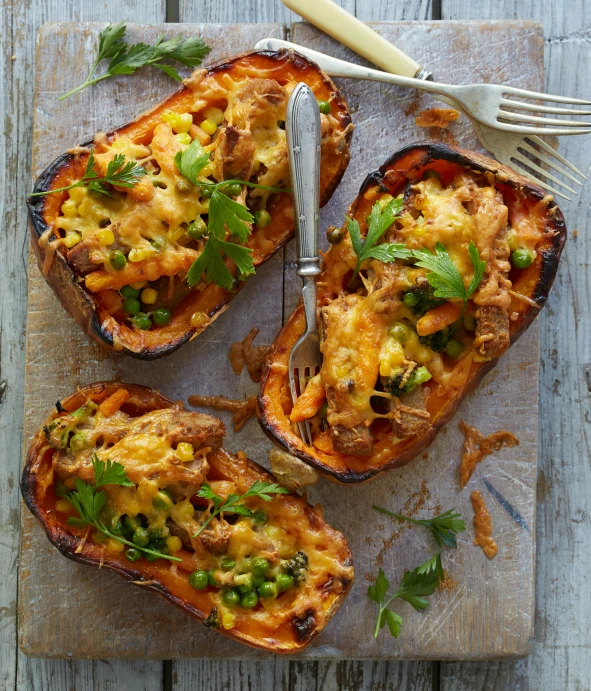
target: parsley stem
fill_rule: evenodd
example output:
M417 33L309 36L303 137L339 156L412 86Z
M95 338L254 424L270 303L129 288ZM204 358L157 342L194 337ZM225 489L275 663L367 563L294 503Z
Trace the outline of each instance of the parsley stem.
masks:
M58 101L61 101L82 90L87 87L100 81L108 78L112 76L108 71L107 73L93 79L88 79L81 84L76 87L68 92L58 97ZM95 67L89 76L90 77L94 71Z
M69 190L76 187L85 186L81 184L83 180L77 182L65 187L38 192L32 193L29 195L30 197L43 196L49 194L57 193Z
M214 517L214 516L218 514L214 510L210 515L206 521L201 525L196 533L192 536L194 539L198 537L209 524Z
M160 552L136 545L135 543L129 541L122 537L115 535L108 530L100 520L95 523L90 523L93 525L100 531L109 537L115 540L138 550L142 552L163 558L173 561L181 562L182 560L179 558L167 555Z
M198 181L194 183L196 186L213 188L214 190L229 184L239 184L254 188L261 189L278 193L286 192L291 193L291 188L279 188L261 185L260 184L238 179L233 179L229 180L224 180L218 183L202 182Z

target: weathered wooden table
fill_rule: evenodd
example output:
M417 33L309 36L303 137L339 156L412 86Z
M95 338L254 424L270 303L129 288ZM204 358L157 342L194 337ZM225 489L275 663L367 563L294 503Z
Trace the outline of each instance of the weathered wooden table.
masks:
M532 656L517 663L310 662L300 663L279 659L273 662L134 662L35 660L23 656L16 647L16 586L19 506L18 481L22 445L24 345L28 240L24 201L30 185L30 169L34 48L37 29L44 21L91 21L282 22L288 24L295 18L276 0L179 0L111 0L99 3L88 0L36 0L31 3L2 0L2 49L0 56L5 81L0 102L3 124L0 147L4 168L0 205L6 228L0 235L0 442L3 454L0 470L0 690L81 691L92 690L229 689L278 689L419 690L442 689L446 691L591 689L590 637L591 585L587 575L591 566L591 504L587 487L591 482L589 427L591 420L591 355L589 319L591 292L588 268L591 249L583 224L591 202L589 185L574 202L562 205L571 233L553 293L541 317L540 413L537 542L537 596L535 641ZM591 3L580 0L491 0L483 4L462 0L441 0L433 3L423 0L340 0L344 7L364 20L425 19L533 19L544 24L547 90L589 98L591 69ZM589 173L591 140L575 138L561 143L561 152Z

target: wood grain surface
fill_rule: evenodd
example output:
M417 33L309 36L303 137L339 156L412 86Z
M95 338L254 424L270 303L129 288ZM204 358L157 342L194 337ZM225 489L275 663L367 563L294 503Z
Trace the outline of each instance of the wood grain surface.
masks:
M356 585L339 614L305 654L307 659L411 659L472 659L518 657L527 653L532 631L537 421L537 327L532 328L465 402L457 418L440 435L428 453L413 464L374 483L353 488L322 483L310 491L311 501L323 503L327 518L350 538L356 566ZM169 396L186 401L189 393L243 395L256 391L246 374L237 379L228 366L227 353L232 340L245 336L253 323L261 328L261 341L270 341L297 298L298 285L293 280L292 256L287 248L284 273L282 255L271 261L235 300L230 310L193 343L157 363L144 363L106 352L90 342L63 312L34 265L30 267L25 410L25 436L28 440L55 400L82 383L115 377L155 386ZM270 657L216 635L152 595L124 584L117 576L68 562L49 544L35 520L24 511L19 600L20 644L26 654L43 656L176 658L193 657L253 659ZM144 78L111 80L60 103L54 96L84 76L99 27L59 24L44 27L39 37L33 167L36 173L68 146L122 122L155 103L172 88L169 79L146 70ZM425 64L437 54L439 78L457 82L494 80L531 88L541 87L541 36L535 25L513 22L496 24L389 23L374 26ZM371 636L375 611L366 596L367 585L380 564L394 582L435 551L428 535L415 529L403 528L368 512L372 503L427 514L454 506L466 516L469 527L457 551L444 556L445 565L457 586L433 598L430 609L420 614L403 605L404 635L397 641L383 635L376 644ZM411 93L360 82L342 82L357 127L352 152L353 161L332 201L322 213L321 227L340 222L365 175L377 167L398 146L426 138L414 125L413 113L430 102ZM461 416L487 433L503 427L517 432L521 445L484 462L464 492L458 492L457 468L462 438L456 426ZM213 60L252 46L260 37L284 33L280 25L166 27L168 32L201 33L215 48ZM487 498L501 552L490 562L473 545L469 491L479 487ZM254 420L238 436L229 431L226 446L232 450L245 449L255 460L265 462L269 446ZM346 58L354 57L311 27L297 24L291 33L294 41ZM464 120L444 137L469 148L479 148L468 124ZM130 26L130 39L153 41L163 26ZM501 494L522 516L518 523L493 496ZM509 59L501 49L510 39L518 47ZM80 637L80 619L72 614L82 612L90 623ZM480 60L478 47L488 50L488 60ZM131 616L121 617L122 606Z

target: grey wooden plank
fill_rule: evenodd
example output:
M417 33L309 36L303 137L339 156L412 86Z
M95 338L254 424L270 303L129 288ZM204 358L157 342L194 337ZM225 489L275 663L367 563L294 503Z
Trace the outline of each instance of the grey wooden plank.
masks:
M3 623L0 629L0 689L14 689L18 679L22 688L41 688L48 691L61 691L65 662L29 660L16 650L16 576L18 565L18 520L20 497L18 490L23 424L23 386L25 321L26 317L28 236L26 220L25 199L31 183L30 173L34 78L34 57L37 29L43 22L63 19L86 20L110 18L114 21L132 17L140 6L145 19L159 20L164 17L164 0L112 0L109 5L81 0L46 0L34 3L23 3L4 0L1 4L3 35L1 58L4 83L0 100L0 117L2 121L2 135L0 139L0 157L5 173L0 189L0 214L5 224L0 237L0 292L4 296L0 304L0 450L3 461L0 465L0 485L3 489L3 500L0 505L0 602ZM161 678L160 663L137 664L117 662L110 664L108 675L99 669L101 663L85 663L85 674L113 685L125 669L126 676L135 678L138 688L153 689L152 680ZM69 675L78 675L78 662L70 663Z
M590 500L585 488L591 480L589 430L591 389L588 372L591 360L589 340L589 317L591 289L589 271L591 245L584 231L591 201L591 191L588 184L573 203L562 204L570 232L561 267L548 304L541 317L540 423L538 494L535 640L532 654L527 660L514 664L495 663L479 665L464 663L443 664L441 669L442 691L517 689L523 691L538 689L591 689L591 669L588 662L591 644L588 631L591 591L587 576L590 567L591 535L589 530ZM546 88L548 92L589 98L591 44L583 36L588 33L591 20L588 5L553 3L496 3L490 8L481 4L444 0L442 8L445 17L460 18L467 12L496 12L511 12L546 20ZM589 138L564 138L560 140L560 152L588 174L591 149ZM569 25L573 35L565 39L553 19L557 14Z

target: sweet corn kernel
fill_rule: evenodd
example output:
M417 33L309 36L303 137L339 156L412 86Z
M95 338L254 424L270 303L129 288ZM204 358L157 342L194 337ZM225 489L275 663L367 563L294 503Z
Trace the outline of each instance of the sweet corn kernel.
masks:
M89 207L91 203L91 201L87 196L79 205L77 211L79 216L86 218L89 212Z
M162 120L170 124L174 132L179 133L187 133L193 123L192 116L190 113L175 113L166 109L161 116Z
M203 312L197 312L192 315L190 320L191 326L195 328L204 327L207 322L207 315Z
M158 291L152 288L145 288L141 294L141 301L145 304L150 305L155 303L158 297Z
M166 539L166 546L167 544L169 555L173 555L177 552L182 548L182 542L180 538L176 536L171 536Z
M130 285L136 290L140 290L146 286L148 282L149 281L138 281L131 284Z
M68 218L73 218L78 215L77 206L76 202L72 199L68 199L62 204L61 209L62 214Z
M65 499L59 499L55 505L56 510L63 513L69 513L73 510L73 506L69 500Z
M140 262L148 258L154 254L155 250L151 247L143 247L139 248L132 248L128 256L128 260L134 263Z
M217 131L217 126L214 121L210 119L205 119L200 125L201 129L208 135L212 135Z
M67 234L63 244L68 248L71 248L80 242L81 238L80 234L74 231Z
M109 229L105 229L98 232L97 235L98 244L102 247L108 246L114 243L115 237L113 231Z
M87 194L87 189L82 187L77 187L69 190L69 195L70 199L74 200L77 204L81 203L85 198Z
M191 145L192 141L191 135L185 132L175 135L176 140L182 145L185 146Z
M106 547L108 552L115 553L121 553L124 549L124 544L115 539L109 538Z
M194 453L194 449L192 443L182 442L177 445L177 456L181 461L185 462L193 460Z
M205 118L212 121L216 125L220 125L224 118L224 114L222 110L216 107L210 107L204 111Z
M222 625L224 629L228 630L234 628L235 624L235 618L236 620L234 613L227 612L222 615Z
M185 214L184 218L185 222L189 223L194 220L199 213L200 210L194 202L187 202L185 205Z
M507 239L510 250L513 251L517 250L519 247L517 233L514 229L510 229L507 235Z

